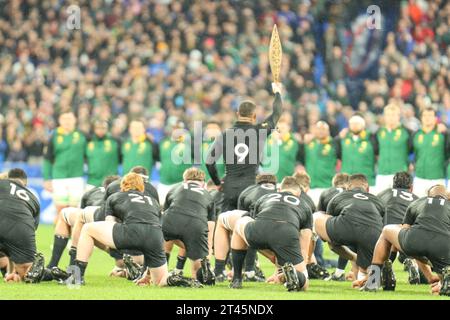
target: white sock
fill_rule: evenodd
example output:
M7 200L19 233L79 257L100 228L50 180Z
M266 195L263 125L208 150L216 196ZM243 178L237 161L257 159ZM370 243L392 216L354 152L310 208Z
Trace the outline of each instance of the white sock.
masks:
M343 274L345 274L345 270L344 270L337 268L334 273L335 273L336 276L339 277Z
M357 280L361 280L366 279L364 278L368 275L367 274L360 271L358 273Z

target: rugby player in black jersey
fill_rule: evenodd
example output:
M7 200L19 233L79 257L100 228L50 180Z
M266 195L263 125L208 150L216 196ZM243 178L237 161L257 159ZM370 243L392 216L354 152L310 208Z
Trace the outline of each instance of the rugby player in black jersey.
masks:
M213 146L207 155L206 166L211 178L218 187L222 184L216 167L216 163L222 155L226 172L223 184L224 199L223 212L237 209L238 198L243 190L249 186L254 184L264 147L267 138L275 128L282 112L282 104L281 93L282 87L281 83L272 83L272 89L275 96L272 114L261 123L256 124L256 105L250 101L245 101L240 104L237 114L238 119L234 126L228 129L220 136L216 138Z
M311 250L315 249L311 254L306 257L308 273L311 279L324 279L329 277L329 274L326 268L325 268L318 263L318 259L323 265L323 246L321 240L315 242L313 238L311 245ZM293 176L301 187L302 191L300 198L304 204L308 206L313 214L316 212L316 207L311 197L307 194L310 190L310 184L311 180L309 176L306 172L296 172Z
M95 242L107 247L119 250L134 250L144 253L144 272L142 278L135 281L138 285L146 285L152 283L158 286L199 286L198 282L176 275L169 276L163 246L163 235L161 225L161 212L160 207L156 199L144 193L144 179L136 173L129 173L121 180L120 191L110 196L105 205L105 221L92 222L84 225L80 237L75 264L80 269L81 283L84 283L84 276Z
M166 197L164 205L164 212L162 226L165 241L174 241L175 244L186 251L186 257L193 261L192 268L192 276L204 284L214 284L215 280L214 275L210 268L208 256L212 255L212 241L216 217L216 213L214 200L212 196L205 188L205 173L201 170L197 168L188 168L183 175L183 183L177 185L170 190Z
M428 190L428 197L423 197L411 203L407 210L402 225L392 224L384 227L377 243L370 268L370 275L362 290L367 291L375 291L381 288L385 290L392 290L396 287L391 287L392 269L389 265L386 267L392 246L409 257L415 258L428 281L432 286L432 292L442 295L450 296L450 202L448 201L446 189L443 185L436 185ZM437 272L435 276L431 271Z
M399 172L394 175L393 182L393 188L388 188L377 195L379 199L383 202L386 208L386 213L384 219L384 225L395 224L402 224L404 218L409 205L419 197L412 193L413 179L409 173L405 172ZM408 271L408 280L410 284L420 284L420 276L417 264L414 259L405 257L401 252L399 259L401 263L404 263L406 271ZM398 253L396 249L393 248L389 260L393 263L396 258Z
M238 209L229 211L222 213L218 216L216 228L214 235L215 273L217 282L222 282L226 279L225 268L226 258L229 251L231 234L234 229L235 224L242 216L242 215L251 211L255 204L263 195L276 192L277 190L276 186L277 182L276 176L272 174L259 174L256 178L256 184L247 187L241 194L238 199ZM248 281L257 280L255 272L255 260L256 252L248 254L247 251L246 264L246 268L245 279Z
M30 282L34 282L33 275L36 271L39 273L43 271L43 266L40 266L40 271L33 269L32 266L35 261L36 247L35 232L39 224L40 205L38 200L32 192L27 187L27 174L21 169L11 169L6 179L0 180L0 205L1 209L0 222L0 249L3 265L1 265L2 273L6 274L5 282L16 282L24 280ZM8 270L8 275L5 268L11 263L13 268Z
M242 288L242 268L248 246L259 250L274 263L282 268L288 290L305 290L308 285L308 278L306 264L303 257L307 255L312 233L312 212L305 206L300 206L301 202L300 198L301 188L293 177L286 177L282 181L279 192L265 195L255 203L253 211L254 219L249 216L242 217L236 224L231 241L233 266L234 270L231 288L238 289Z
M315 230L322 240L328 242L331 249L344 258L348 260L355 261L359 269L357 279L352 285L359 286L361 282L357 281L365 278L373 255L374 248L383 227L383 219L385 211L383 203L375 196L368 192L369 188L367 178L361 174L350 175L348 189L337 195L329 202L326 213L318 212L314 214L314 224ZM356 252L351 251L348 246L355 248Z

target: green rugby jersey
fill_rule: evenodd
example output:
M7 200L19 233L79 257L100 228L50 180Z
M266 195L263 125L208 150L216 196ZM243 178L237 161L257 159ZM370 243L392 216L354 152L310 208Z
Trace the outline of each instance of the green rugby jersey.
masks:
M310 143L302 145L302 156L304 165L306 170L310 176L311 180L311 188L331 188L332 180L336 172L337 155L336 144L334 140L329 137L323 140L315 139L310 142Z
M160 181L162 184L169 185L178 183L183 181L183 175L184 171L192 166L191 148L187 143L180 141L174 141L170 138L164 138L160 143L160 151L159 149L161 166L160 169Z
M111 137L110 135L100 138L94 135L87 144L86 151L86 157L88 168L88 179L87 183L96 187L101 186L105 177L112 175L117 175L120 161L120 147L118 141Z
M392 175L401 171L408 171L409 161L409 155L412 151L412 134L407 129L401 126L393 130L390 130L384 127L380 128L375 135L375 149L378 156L377 165L377 173L381 175Z
M436 128L426 134L421 128L414 134L413 143L415 158L415 174L418 178L427 179L445 179L445 166L448 155L448 141L447 134L439 133Z
M159 152L157 144L156 144L151 141L144 135L137 142L133 142L130 138L124 141L121 146L121 155L123 167L123 173L125 174L129 172L133 167L138 166L143 166L148 170L149 176L151 176L152 168L156 161L159 161Z
M295 167L299 159L299 144L292 135L289 133L279 139L274 138L272 135L267 139L265 147L264 159L261 166L264 173L265 172L275 174L278 182L282 181L284 177L294 175ZM276 147L276 151L272 149ZM274 158L278 156L278 160Z
M84 173L84 164L86 141L84 134L77 130L67 133L66 134L62 128L57 128L55 132L50 139L45 152L43 167L43 172L44 180L72 178L77 177L83 177Z

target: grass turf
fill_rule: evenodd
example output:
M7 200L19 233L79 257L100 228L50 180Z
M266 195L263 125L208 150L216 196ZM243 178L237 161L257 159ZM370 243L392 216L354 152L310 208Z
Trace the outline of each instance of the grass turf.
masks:
M129 300L138 299L153 300L160 299L164 300L177 299L197 300L222 299L237 300L241 299L258 300L282 300L286 299L303 300L331 300L338 299L359 300L380 299L389 300L398 299L402 300L425 299L447 299L449 298L430 295L428 285L410 286L407 282L407 274L402 271L402 267L397 261L394 265L397 277L397 287L395 292L363 293L351 288L351 282L328 282L317 280L312 280L308 292L288 293L283 286L260 283L244 283L243 290L232 290L228 288L228 283L222 283L215 286L199 289L175 288L139 287L122 278L113 278L108 275L113 266L113 261L107 254L96 249L89 264L86 276L86 286L76 289L60 285L55 282L32 285L20 283L16 284L7 284L0 281L0 299L43 299L47 300L56 299L125 299ZM47 260L50 258L53 235L53 226L41 225L37 233L38 250L43 253ZM266 275L273 273L273 267L265 258L261 258L262 267ZM67 249L59 266L66 266L68 262ZM177 255L173 251L170 266L174 266ZM190 267L189 263L186 263L186 272Z

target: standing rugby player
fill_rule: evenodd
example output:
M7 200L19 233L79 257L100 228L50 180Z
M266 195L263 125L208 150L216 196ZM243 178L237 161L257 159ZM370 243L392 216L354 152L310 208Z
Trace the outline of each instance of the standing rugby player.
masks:
M413 145L415 157L415 169L414 190L417 196L422 197L426 195L429 188L437 184L445 185L445 166L449 151L448 140L448 134L439 132L437 126L436 111L432 108L425 108L421 114L421 121L422 125L421 129L416 132L413 139Z
M364 174L367 178L370 186L375 186L375 163L374 144L372 135L365 130L365 121L363 117L359 115L353 115L349 121L349 130L344 130L337 139L337 152L338 156L342 161L342 165L341 172L351 174L355 174L359 173Z
M239 195L247 187L254 184L260 162L262 152L267 138L275 127L282 113L282 106L281 93L282 87L281 83L272 83L272 89L275 95L272 114L261 123L256 125L256 105L250 101L245 101L241 103L237 114L238 119L233 128L228 129L220 136L217 139L208 155L206 165L211 178L218 187L222 184L216 165L217 160L222 156L224 160L226 173L223 183L224 201L223 210L228 211L236 209Z
M219 124L215 122L209 122L206 126L204 133L203 140L201 147L201 156L202 154L201 169L206 173L206 180L210 180L211 178L208 172L206 165L206 161L208 154L212 149L214 142L217 137L221 135L221 128ZM223 157L220 157L216 163L219 179L223 179L225 172L225 166L223 161Z
M60 216L60 211L65 207L71 206L74 207L79 205L82 196L84 192L84 182L83 178L84 172L84 163L86 144L86 139L84 135L76 129L76 120L75 115L70 111L59 116L59 126L51 137L46 148L43 170L44 182L44 186L46 190L53 193L53 200L55 204L57 212L56 224Z
M125 140L121 146L121 154L123 166L123 172L126 173L130 172L133 167L138 166L143 166L147 171L149 176L151 176L152 168L156 161L159 161L159 154L158 146L146 137L144 122L136 120L130 122L129 127L129 139Z
M393 179L395 173L408 170L409 162L409 155L412 151L412 134L400 123L400 115L401 111L399 106L394 104L389 104L384 109L384 126L379 129L376 134L374 139L375 145L375 151L378 156L377 163L376 192L381 192L388 188L392 188Z
M88 168L88 178L87 183L89 188L97 187L101 187L103 180L108 176L117 175L120 161L120 147L118 141L110 136L108 132L108 123L105 121L97 120L94 124L94 133L87 143L86 152L86 157Z
M336 143L330 135L329 125L323 121L319 121L313 126L312 131L314 139L310 141L305 141L301 146L301 161L304 165L306 170L311 178L311 188L310 195L316 205L322 192L326 189L331 187L331 183L336 171L337 155L336 150Z

